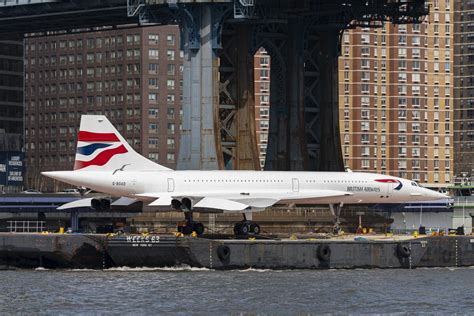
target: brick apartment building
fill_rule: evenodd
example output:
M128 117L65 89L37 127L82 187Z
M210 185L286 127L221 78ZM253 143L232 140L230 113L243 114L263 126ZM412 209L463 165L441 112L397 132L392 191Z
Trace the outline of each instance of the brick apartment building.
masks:
M177 26L150 27L112 30L86 33L27 38L25 46L26 86L26 127L25 131L26 145L27 187L42 190L58 190L62 185L39 175L42 170L72 170L74 161L77 135L81 114L105 114L132 146L143 155L163 165L174 168L177 159L181 113L182 61L179 42L179 30Z
M339 61L339 94L341 137L345 166L353 170L383 173L415 180L429 186L441 186L453 181L453 109L454 105L453 78L453 1L435 1L424 23L412 25L393 25L387 22L380 28L358 28L345 33L342 40L342 55Z
M454 0L454 7L456 14L454 14L454 109L454 171L458 179L469 177L474 177L474 74L474 1Z

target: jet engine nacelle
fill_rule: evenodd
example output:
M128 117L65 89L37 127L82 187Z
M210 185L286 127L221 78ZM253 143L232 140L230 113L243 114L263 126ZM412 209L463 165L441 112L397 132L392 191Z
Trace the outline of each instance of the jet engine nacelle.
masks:
M193 203L191 199L189 198L184 198L180 199L173 199L171 203L173 209L179 210L187 212L187 211L191 211L193 207Z

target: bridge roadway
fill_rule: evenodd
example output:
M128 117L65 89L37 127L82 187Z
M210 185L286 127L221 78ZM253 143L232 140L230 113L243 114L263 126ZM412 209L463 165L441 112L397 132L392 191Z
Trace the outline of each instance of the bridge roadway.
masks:
M338 62L341 36L344 30L358 26L376 27L387 21L394 23L419 23L429 11L424 0L216 0L212 1L172 0L57 0L59 1L21 5L7 5L10 1L0 2L0 35L12 37L26 33L67 30L74 31L103 26L115 26L132 23L144 25L178 23L181 29L181 42L184 53L183 92L183 129L181 135L178 169L226 169L247 170L260 169L256 141L253 55L260 47L264 47L272 57L270 115L265 170L343 170L338 113Z
M131 24L139 25L136 17L129 17L127 14L127 0L84 0L68 1L56 0L52 1L32 0L0 0L0 37L8 39L17 37L21 37L26 33L42 33L50 31L66 31L83 30L95 27L113 26Z

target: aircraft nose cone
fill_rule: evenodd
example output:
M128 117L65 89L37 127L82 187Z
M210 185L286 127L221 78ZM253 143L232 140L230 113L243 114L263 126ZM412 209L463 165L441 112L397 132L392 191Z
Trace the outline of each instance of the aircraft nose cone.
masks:
M427 196L433 199L439 200L444 199L448 199L449 197L449 196L443 193L438 192L427 189L430 192L426 192L428 193Z

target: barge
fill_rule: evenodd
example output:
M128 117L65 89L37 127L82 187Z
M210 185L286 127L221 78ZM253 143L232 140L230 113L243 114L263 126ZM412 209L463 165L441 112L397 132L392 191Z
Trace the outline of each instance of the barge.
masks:
M474 265L474 237L466 236L406 237L353 237L318 239L313 238L293 239L270 238L266 239L239 239L221 236L193 237L178 237L171 235L129 235L113 236L92 234L22 234L0 233L0 267L7 268L77 268L104 269L112 267L164 267L184 265L214 269L241 269L250 268L273 269L344 269L367 268L404 268L433 267L465 267Z

